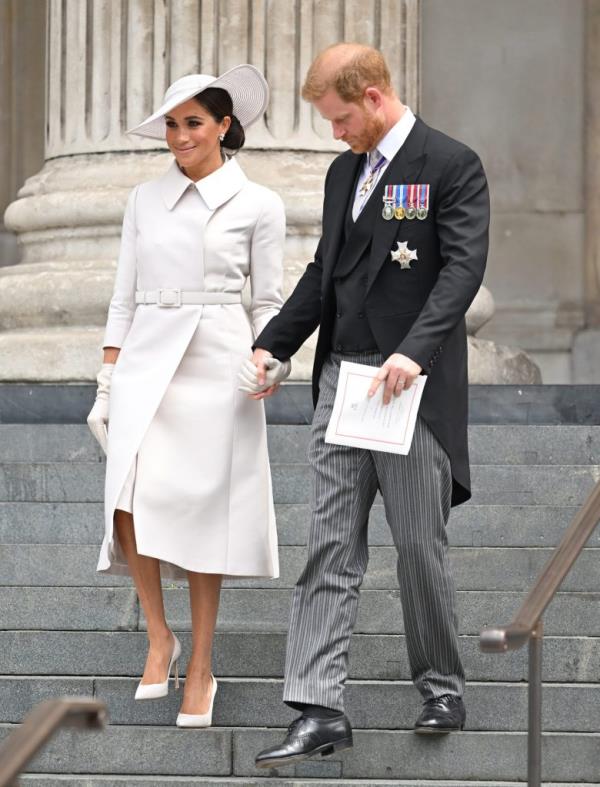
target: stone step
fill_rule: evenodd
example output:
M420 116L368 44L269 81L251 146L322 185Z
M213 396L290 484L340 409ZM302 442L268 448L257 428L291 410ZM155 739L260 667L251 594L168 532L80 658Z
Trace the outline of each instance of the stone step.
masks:
M468 428L472 464L528 464L571 465L600 464L600 426L521 426L503 425L495 426L473 425ZM104 454L84 424L0 424L0 462L54 462L59 461L104 462ZM270 425L268 429L270 458L274 462L305 463L310 431L310 426Z
M107 703L112 723L119 725L174 725L181 702L181 692L174 691L172 682L169 696L156 702L134 702L134 695L138 678L28 677L0 677L0 723L19 723L36 703L57 696L93 696ZM282 703L282 679L221 678L212 717L216 726L239 727L255 727L258 719L263 727L286 727L298 713ZM410 682L348 681L345 693L346 711L354 727L371 730L411 729L421 709L421 697ZM523 731L527 729L527 686L523 684L481 682L468 684L465 691L469 731ZM543 730L550 732L597 732L600 728L600 686L593 684L559 684L545 683L543 691Z
M126 588L40 588L2 587L0 591L0 629L5 630L62 630L107 631L144 629L145 625L134 590ZM254 590L225 588L222 593L219 614L219 629L225 631L249 631L278 632L287 631L291 590ZM545 616L545 632L551 636L600 636L600 593L561 593L556 595ZM482 628L510 622L524 597L522 592L459 591L456 596L460 633L478 636ZM403 626L399 591L364 590L361 594L355 632L359 633L392 634L403 633ZM174 630L190 630L189 596L184 588L165 588L164 595L167 618Z
M580 506L600 479L600 467L593 465L580 466L520 465L471 465L472 495L471 504L502 505L556 505ZM312 481L311 469L306 465L294 464L272 464L274 498L276 503L307 503ZM0 493L2 488L0 476Z
M2 568L0 575L0 586L75 586L79 587L102 586L131 586L131 580L128 576L111 575L95 572L99 547L90 545L27 545L11 544L1 546ZM458 590L517 591L529 589L553 553L553 548L493 548L451 547L449 553L455 586ZM298 546L285 546L280 548L280 577L276 579L228 579L225 586L237 588L292 588L300 575L307 559L307 548ZM363 589L376 590L397 589L397 553L394 547L374 546L369 549L369 566L363 582ZM586 548L582 552L572 570L563 583L562 590L580 592L597 590L598 586L600 548Z
M95 732L62 730L30 764L29 771L41 773L95 774L99 773L151 775L222 777L249 777L248 784L256 777L267 775L254 767L254 757L258 751L280 741L285 730L250 728L214 728L206 730L182 730L174 727L110 726L106 730ZM418 736L409 731L371 731L356 729L354 733L354 748L329 757L269 771L270 776L318 779L409 780L434 780L442 776L448 782L456 781L463 787L471 781L511 781L524 779L526 771L526 733L503 733L471 732L441 737ZM543 737L543 780L573 783L574 775L581 782L594 782L598 777L600 735L596 733L546 733ZM1 725L0 737L6 736L15 725Z
M441 780L424 780L350 779L321 779L275 778L222 777L215 779L208 777L131 776L99 775L88 774L80 775L25 774L20 777L22 783L36 787L122 787L126 785L135 785L139 787L183 787L190 784L204 785L208 787L227 787L227 785L244 785L244 787L313 787L523 787L523 782L461 780L461 782ZM551 783L545 782L543 787L600 787L600 785L587 782Z
M147 638L144 631L97 632L83 631L0 631L0 675L94 676L113 677L126 676L139 677L147 652ZM283 674L286 640L285 632L238 632L216 631L213 653L215 675L222 677L282 678ZM349 678L377 680L408 680L410 675L404 635L370 634L356 634L351 638ZM544 640L543 667L544 680L556 683L594 683L600 673L600 639L596 637L562 637L546 636ZM479 647L479 636L465 635L460 638L460 648L466 673L471 681L488 681L515 682L527 680L527 648L499 655L482 653ZM191 633L178 632L184 650L179 672L185 676L187 659L191 651Z
M473 464L544 465L577 465L600 464L600 426L520 426L504 425L494 426L470 425L469 430L470 459ZM306 461L310 432L308 426L269 426L269 453L272 462L301 463Z
M491 505L532 505L577 506L582 504L600 477L600 468L595 465L586 466L570 465L559 466L541 465L473 465L472 470L473 495L472 503ZM102 500L104 484L104 466L97 462L54 462L12 463L0 463L0 502L98 502ZM312 481L310 468L305 464L272 464L274 498L276 503L307 503Z
M452 509L448 530L449 539L454 546L519 547L548 547L557 545L578 510L576 506L478 505L464 505ZM60 503L0 502L0 544L100 544L104 528L103 503ZM310 512L308 504L277 504L276 510L280 546L300 546L307 543ZM373 505L369 527L369 543L374 546L392 546L392 540L385 518L383 504ZM600 528L597 528L588 542L588 546L600 547Z

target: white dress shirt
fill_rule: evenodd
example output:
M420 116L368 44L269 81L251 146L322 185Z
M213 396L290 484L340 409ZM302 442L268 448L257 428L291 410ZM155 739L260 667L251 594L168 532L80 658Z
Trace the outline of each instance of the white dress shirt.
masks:
M404 113L401 118L388 132L378 144L375 150L370 152L365 158L365 162L356 189L352 213L353 219L355 221L371 195L377 183L389 165L404 143L413 127L416 120L415 116L409 107L406 107ZM381 154L386 160L376 173L370 188L366 195L361 195L360 191L363 184L368 178L371 167L371 161L376 162Z

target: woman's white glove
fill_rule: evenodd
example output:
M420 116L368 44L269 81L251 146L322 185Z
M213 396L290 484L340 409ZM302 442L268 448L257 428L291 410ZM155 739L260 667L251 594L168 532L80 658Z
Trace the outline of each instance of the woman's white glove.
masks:
M114 369L115 364L103 364L100 371L97 376L97 381L98 385L95 402L87 418L88 425L93 435L106 454L107 446L107 434L109 407L109 397L112 374Z
M239 383L238 390L248 393L256 394L262 392L286 379L290 375L291 369L291 362L289 359L285 361L280 361L273 357L265 360L266 373L264 386L259 385L257 375L258 370L254 363L249 359L244 360L238 374L238 379Z

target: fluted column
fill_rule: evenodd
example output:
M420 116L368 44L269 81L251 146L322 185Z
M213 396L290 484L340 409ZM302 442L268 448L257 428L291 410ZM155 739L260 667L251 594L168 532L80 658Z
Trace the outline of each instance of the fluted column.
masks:
M39 0L1 0L0 5L0 173L0 266L14 264L17 260L16 240L13 234L5 231L1 216L7 205L15 198L17 191L26 177L38 171L44 160L44 74L45 52L45 7ZM23 89L22 78L27 79L27 88Z
M287 204L288 224L285 287L289 293L314 251L320 220L323 176L333 155L344 147L333 141L328 125L299 97L302 79L315 54L330 43L352 39L377 46L386 54L399 95L415 110L418 102L418 0L88 0L48 0L47 130L44 168L27 182L5 214L6 225L18 233L22 263L0 272L0 380L84 380L93 378L98 364L102 329L113 282L123 208L129 188L164 171L171 157L160 142L127 137L125 133L159 105L168 83L189 72L220 73L241 62L251 62L264 72L271 86L271 102L265 117L251 128L240 160L249 176L279 191ZM295 376L305 378L310 370L310 343L296 362Z

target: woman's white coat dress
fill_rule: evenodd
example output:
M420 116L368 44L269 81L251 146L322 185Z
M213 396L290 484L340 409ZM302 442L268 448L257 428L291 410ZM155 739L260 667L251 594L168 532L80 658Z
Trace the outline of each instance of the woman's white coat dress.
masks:
M132 509L138 553L160 559L163 576L183 578L186 570L235 576L278 576L277 543L263 404L238 391L237 373L244 358L250 357L253 339L279 310L282 303L282 269L285 221L283 203L276 193L248 180L234 158L196 184L185 176L174 162L164 176L135 187L127 202L114 292L109 311L103 346L121 347L111 383L105 497L105 533L97 570L114 573L129 573L113 529L114 508ZM240 293L249 276L251 288L250 312L241 304L188 305L172 308L155 305L135 305L135 290L154 291L164 288L221 293ZM121 503L131 486L131 507Z

